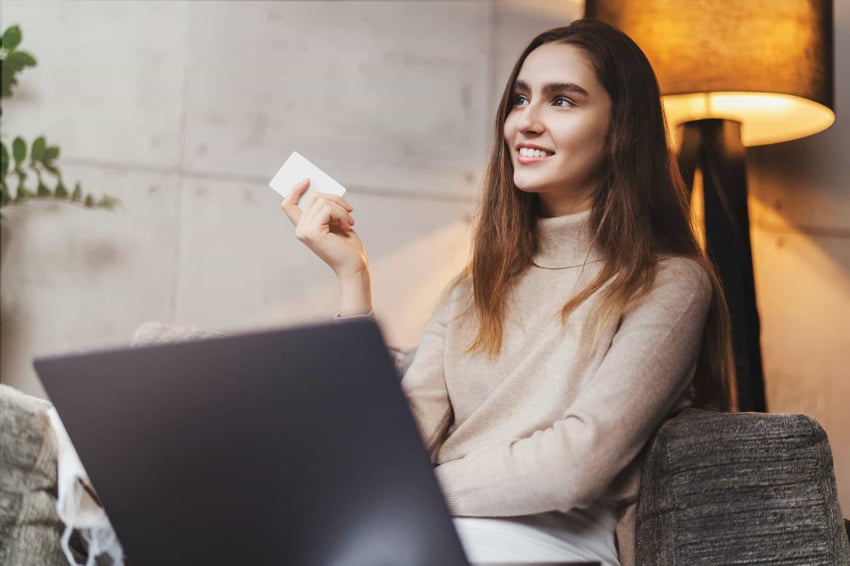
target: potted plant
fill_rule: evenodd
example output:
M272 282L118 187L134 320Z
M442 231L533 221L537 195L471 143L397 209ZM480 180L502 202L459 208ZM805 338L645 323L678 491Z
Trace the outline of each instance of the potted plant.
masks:
M106 194L97 199L91 194L85 194L79 181L71 191L65 186L61 172L56 162L60 154L59 145L49 145L45 136L39 136L30 145L22 136L16 136L12 142L10 151L4 135L0 135L0 219L2 219L2 208L22 204L34 199L53 199L92 208L113 209L120 201ZM13 25L5 30L0 41L0 61L2 80L0 87L0 100L12 97L12 87L17 84L16 74L29 67L36 67L37 61L30 53L18 49L22 39L22 33L18 25ZM31 176L35 178L35 187L26 185ZM16 178L14 193L12 189L13 178ZM0 102L0 120L2 117L2 102ZM53 183L49 184L51 176Z

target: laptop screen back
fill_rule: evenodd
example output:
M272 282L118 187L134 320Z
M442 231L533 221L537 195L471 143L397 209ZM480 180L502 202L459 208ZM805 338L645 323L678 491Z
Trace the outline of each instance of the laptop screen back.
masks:
M131 564L241 563L310 565L461 564L467 563L377 325L368 318L329 324L238 335L191 342L38 359L34 365L70 436L108 514Z

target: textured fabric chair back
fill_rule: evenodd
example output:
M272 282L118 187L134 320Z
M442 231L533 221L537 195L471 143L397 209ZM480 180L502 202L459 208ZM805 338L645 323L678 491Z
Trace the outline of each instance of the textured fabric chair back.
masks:
M837 496L832 456L825 433L816 421L807 416L752 413L724 413L694 409L687 409L662 425L650 445L643 467L637 511L636 546L636 564L650 566L748 563L783 565L850 565L850 551Z

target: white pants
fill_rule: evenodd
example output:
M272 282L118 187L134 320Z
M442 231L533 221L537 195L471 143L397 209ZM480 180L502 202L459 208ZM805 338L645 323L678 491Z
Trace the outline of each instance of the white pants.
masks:
M575 509L566 514L554 512L518 517L496 518L454 518L454 523L468 558L472 562L548 562L594 560L608 566L619 566L615 542L616 517L613 510L606 506L598 504L586 509Z

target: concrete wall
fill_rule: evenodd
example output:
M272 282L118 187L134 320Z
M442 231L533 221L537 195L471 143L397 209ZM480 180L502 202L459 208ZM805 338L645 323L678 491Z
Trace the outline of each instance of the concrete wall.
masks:
M18 22L25 32L22 47L37 55L39 66L21 73L14 98L4 102L3 135L7 142L20 133L30 140L41 134L63 147L60 162L67 180L81 181L87 190L119 196L125 206L114 213L41 202L7 210L3 223L2 286L2 381L37 396L43 393L29 364L33 355L124 344L141 321L158 320L226 331L280 325L330 316L338 305L332 272L298 243L266 183L292 149L298 149L346 185L372 265L376 309L390 341L404 347L415 344L440 290L467 258L468 225L488 148L492 114L510 65L526 41L541 30L570 21L581 13L581 3L556 1L315 3L261 2L4 2L0 3L3 27ZM773 412L804 412L820 420L831 439L844 514L850 515L850 331L850 165L846 156L850 133L845 117L850 91L850 2L835 2L837 123L828 131L805 140L748 150L753 241L769 406Z
M59 160L67 185L80 180L87 191L119 197L124 206L115 213L52 203L33 203L5 210L2 263L2 381L31 394L44 395L30 364L35 355L126 344L139 323L154 320L228 331L281 325L330 317L338 308L336 281L330 269L293 238L293 229L279 208L280 198L265 185L292 150L298 150L346 185L372 269L375 308L390 343L403 347L415 345L440 291L467 259L469 223L489 147L495 105L515 56L537 32L575 19L582 9L581 3L518 0L491 2L145 2L1 1L2 25L20 24L25 35L21 47L37 56L38 66L21 73L13 98L4 101L3 135L8 144L19 133L30 141L43 134L63 149Z

